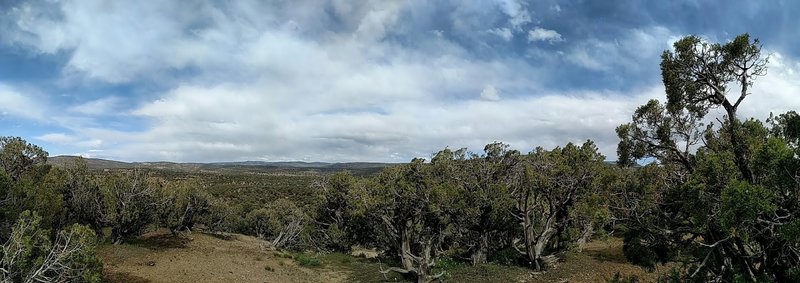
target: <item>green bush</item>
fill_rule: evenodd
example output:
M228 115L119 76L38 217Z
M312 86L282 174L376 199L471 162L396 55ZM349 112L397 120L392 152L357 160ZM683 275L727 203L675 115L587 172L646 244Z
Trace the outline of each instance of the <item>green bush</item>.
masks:
M464 264L451 257L447 256L444 256L440 258L436 262L435 268L437 269L446 270L451 270L460 266Z
M524 262L524 258L519 252L512 248L507 248L505 249L499 250L491 254L488 259L489 261L497 264L509 266L516 265L520 265Z
M57 232L53 241L49 238L50 230L42 227L42 219L36 212L24 211L14 226L8 241L1 247L2 258L0 258L0 278L2 282L101 282L103 266L95 251L96 245L96 236L91 229L83 225L75 224L64 230Z
M206 192L200 183L196 181L177 181L169 183L161 189L160 198L159 220L162 226L167 227L173 235L177 235L180 231L191 231L196 223L200 222L210 211L212 201L210 195Z
M788 281L793 282L800 282L800 266L789 269L787 272L787 277Z
M313 257L303 254L296 254L293 258L300 266L317 267L321 266L322 262L317 258Z

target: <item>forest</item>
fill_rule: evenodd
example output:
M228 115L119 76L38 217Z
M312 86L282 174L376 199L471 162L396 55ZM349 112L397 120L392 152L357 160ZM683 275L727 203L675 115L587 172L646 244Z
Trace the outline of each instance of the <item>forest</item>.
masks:
M623 254L629 262L648 268L670 263L671 271L657 280L665 282L800 282L800 116L797 112L777 113L762 121L737 114L759 95L749 91L758 78L766 73L767 58L759 41L744 33L727 42L713 43L694 36L683 37L662 54L660 68L665 91L664 100L652 100L636 109L629 122L615 128L619 139L616 157L603 156L592 140L550 148L538 147L524 153L502 142L490 143L480 152L445 147L428 160L417 158L407 163L390 166L375 174L327 173L321 178L302 178L310 193L265 199L256 192L243 193L211 188L202 178L175 178L146 169L91 170L83 159L57 166L49 164L47 151L19 137L0 137L0 282L104 282L103 263L95 251L99 244L122 245L155 228L168 229L174 237L186 237L189 233L242 234L258 237L275 250L349 253L353 245L382 251L382 273L395 273L419 283L448 279L441 263L453 260L472 267L497 262L544 272L550 270L570 252L579 252L594 238L610 235L623 238ZM639 282L636 278L621 277L615 282Z

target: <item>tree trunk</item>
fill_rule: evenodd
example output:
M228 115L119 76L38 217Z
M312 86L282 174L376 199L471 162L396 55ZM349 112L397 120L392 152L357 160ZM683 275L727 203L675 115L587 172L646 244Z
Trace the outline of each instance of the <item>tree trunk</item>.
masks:
M114 227L113 226L111 235L112 241L112 243L115 245L119 245L123 243L124 239L123 234L120 227Z
M472 266L476 266L480 264L484 264L487 262L488 244L489 233L486 231L482 231L479 238L478 245L477 249L473 252L472 257Z
M422 260L421 262L418 262L418 268L416 269L417 283L424 283L428 282L429 276L428 272L430 267L428 265L430 261L430 242L427 242L424 247L421 255L420 256Z
M592 223L587 223L584 228L581 237L578 239L577 244L577 251L580 253L590 239L593 233L593 227Z
M550 239L555 232L551 225L552 215L545 223L542 231L538 235L534 235L534 231L530 227L531 231L527 233L531 238L530 240L526 241L528 246L527 249L528 253L528 257L531 263L532 263L536 270L542 270L546 267L543 260L543 253Z
M728 103L723 106L726 111L730 125L730 130L729 132L731 145L734 153L734 160L744 180L751 184L754 182L753 177L746 156L745 146L739 134L740 123L736 117L736 108Z
M411 256L411 245L410 228L411 224L409 219L402 228L400 232L401 248L400 246L399 254L403 268L410 271L414 269L413 263L413 259Z
M537 240L534 246L533 250L533 254L531 259L535 266L536 270L543 270L545 266L543 266L542 258L542 254L546 243L546 240L542 237L538 240Z

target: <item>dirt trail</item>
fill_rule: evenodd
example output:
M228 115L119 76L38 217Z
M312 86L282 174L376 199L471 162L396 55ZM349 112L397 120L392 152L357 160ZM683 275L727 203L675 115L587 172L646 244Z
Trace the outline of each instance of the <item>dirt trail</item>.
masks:
M206 234L194 233L185 238L173 238L168 233L157 232L145 235L134 243L119 246L105 245L98 248L98 253L104 261L107 280L111 282L185 282L189 283L210 282L345 282L348 273L320 268L311 269L298 266L292 259L276 256L273 252L262 249L260 240L252 237L232 234L230 239L222 239Z

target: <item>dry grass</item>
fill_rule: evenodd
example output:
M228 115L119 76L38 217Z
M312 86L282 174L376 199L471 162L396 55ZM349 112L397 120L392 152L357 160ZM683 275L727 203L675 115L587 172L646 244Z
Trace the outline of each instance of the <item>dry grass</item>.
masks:
M348 275L342 272L318 268L312 269L299 266L290 258L279 257L261 248L261 242L256 238L240 235L233 235L229 241L201 233L194 233L186 238L174 238L163 231L145 235L134 243L116 246L106 245L99 247L98 254L104 259L106 278L108 282L185 282L189 283L206 282L344 282Z
M530 280L525 282L606 282L613 277L615 273L619 272L622 276L637 276L641 282L656 282L659 273L667 273L667 268L661 267L655 272L649 272L641 267L628 263L622 252L622 240L618 238L610 238L606 240L596 240L588 243L583 252L570 254L554 269L545 273L529 273Z
M98 252L105 262L106 278L108 282L331 282L356 282L405 281L401 275L390 273L385 277L381 274L378 259L370 259L342 254L331 254L319 256L303 255L321 260L321 266L300 266L295 258L299 255L263 250L261 241L253 237L232 234L228 239L207 234L195 233L183 238L175 238L163 231L148 234L129 244L117 246L105 245L99 248ZM600 240L589 243L583 252L570 254L555 269L541 273L522 267L491 264L475 267L462 264L449 269L446 281L451 282L605 282L619 272L622 276L635 275L643 282L655 282L658 275L626 262L622 252L622 243L620 239L612 238L608 240ZM385 261L381 267L386 268ZM666 268L660 270L665 273Z

